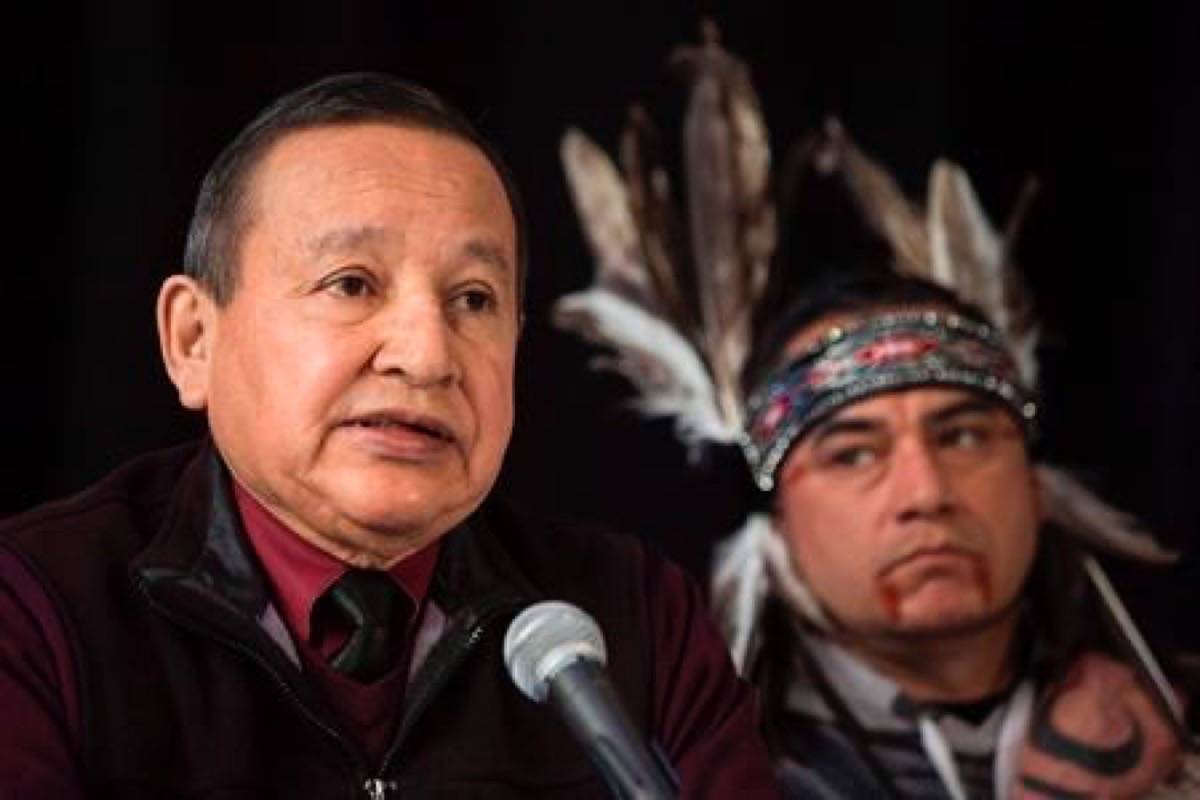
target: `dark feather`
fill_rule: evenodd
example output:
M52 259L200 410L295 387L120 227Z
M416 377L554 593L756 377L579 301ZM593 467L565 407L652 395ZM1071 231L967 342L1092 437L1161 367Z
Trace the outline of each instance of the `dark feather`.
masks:
M572 128L564 135L561 145L561 155L573 201L595 261L595 285L608 289L655 313L660 313L661 305L643 259L643 247L640 235L629 206L626 187L610 158L581 131Z
M851 193L870 226L892 245L897 271L932 281L930 247L923 214L913 207L889 173L855 146L835 118L826 122L824 147L828 149L818 156L818 162L842 171Z
M732 419L740 418L739 373L749 349L753 307L765 286L770 255L775 245L775 216L769 196L769 149L761 113L744 65L720 47L714 26L708 25L702 46L677 49L673 61L688 72L692 85L684 126L684 160L687 177L689 223L706 359L711 367L723 414Z
M693 341L698 341L697 315L689 304L682 285L680 272L686 263L681 240L680 224L672 196L668 173L659 156L658 136L653 124L642 108L635 106L630 111L629 119L621 138L620 156L627 186L630 210L641 235L644 259L653 289L668 320Z

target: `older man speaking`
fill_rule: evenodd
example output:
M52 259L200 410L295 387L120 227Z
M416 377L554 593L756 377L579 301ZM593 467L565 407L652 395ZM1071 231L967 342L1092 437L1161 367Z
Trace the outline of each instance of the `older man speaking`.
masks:
M519 198L504 164L463 117L429 92L383 75L349 75L327 79L280 99L256 118L219 157L204 182L188 238L185 274L169 277L159 294L158 319L163 359L184 406L207 413L212 441L138 459L79 495L4 521L0 543L0 688L8 718L0 736L0 786L19 797L600 797L608 789L559 721L516 691L502 664L501 642L510 618L534 601L558 598L594 615L609 641L609 672L640 733L656 741L677 771L684 796L773 796L765 751L755 737L750 691L738 681L693 586L677 570L626 539L527 522L489 498L513 424L513 377L525 266Z

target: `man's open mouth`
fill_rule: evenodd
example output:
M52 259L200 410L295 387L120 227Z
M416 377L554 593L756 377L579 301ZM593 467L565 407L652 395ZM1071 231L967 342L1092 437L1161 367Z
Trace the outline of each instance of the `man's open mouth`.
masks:
M343 425L372 429L387 429L392 428L410 431L442 441L452 442L456 439L449 427L434 419L428 417L418 416L399 415L387 413L360 416L349 420Z

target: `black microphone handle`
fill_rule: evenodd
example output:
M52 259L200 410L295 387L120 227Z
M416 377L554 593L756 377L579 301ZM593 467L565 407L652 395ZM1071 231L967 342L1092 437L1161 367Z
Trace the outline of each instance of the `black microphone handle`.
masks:
M580 658L558 670L550 680L548 699L557 708L576 737L583 745L614 793L622 800L673 800L678 793L660 765L652 756L622 705L603 667L593 660Z

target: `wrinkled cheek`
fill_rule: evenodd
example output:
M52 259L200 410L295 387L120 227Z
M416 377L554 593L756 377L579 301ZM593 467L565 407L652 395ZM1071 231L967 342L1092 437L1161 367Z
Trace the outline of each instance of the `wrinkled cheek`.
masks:
M513 433L515 415L514 390L510 373L505 373L502 366L489 380L490 385L475 404L476 429L474 452L470 458L472 471L485 474L498 472Z
M477 442L474 453L468 460L468 470L474 480L491 487L501 468L508 445L511 439L512 429L511 417L507 420L494 422L491 429L483 431Z

